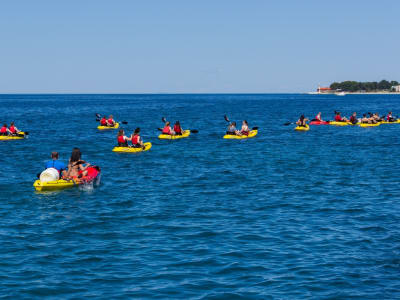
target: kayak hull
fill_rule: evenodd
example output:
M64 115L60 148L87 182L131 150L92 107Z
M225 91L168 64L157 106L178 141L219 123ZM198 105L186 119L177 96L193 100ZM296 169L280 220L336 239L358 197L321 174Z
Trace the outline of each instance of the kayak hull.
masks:
M114 147L112 151L114 152L125 153L136 153L150 150L152 146L153 145L149 142L145 143L144 142L145 149L140 148L128 147Z
M372 124L363 123L358 125L361 127L375 127L380 126L380 123Z
M61 179L53 181L43 182L40 180L36 180L33 185L36 191L54 191L66 189L85 184L89 184L97 181L98 184L100 177L99 178L100 174L99 172L96 178L87 177L79 178L74 178L70 180Z
M245 136L247 135L237 136L239 135L224 135L223 138L226 139L246 139L255 137L258 133L258 130L251 130L250 132L249 130L249 135Z
M25 139L26 136L24 132L20 132L18 136L0 136L0 140L18 140Z
M294 130L299 131L308 131L310 129L309 126L309 125L304 126L306 127L302 126L298 126L294 128Z
M343 122L331 121L330 120L329 125L340 126L344 126L351 125L351 123L349 122Z
M329 125L329 122L321 121L323 122L319 121L312 121L308 124L311 125Z
M182 135L173 135L161 134L157 137L160 139L165 139L169 140L180 139L189 137L191 132L189 131L191 130L187 130L183 131Z
M99 130L103 130L118 129L119 127L119 123L115 123L115 125L111 127L112 126L102 126L100 125L96 128Z

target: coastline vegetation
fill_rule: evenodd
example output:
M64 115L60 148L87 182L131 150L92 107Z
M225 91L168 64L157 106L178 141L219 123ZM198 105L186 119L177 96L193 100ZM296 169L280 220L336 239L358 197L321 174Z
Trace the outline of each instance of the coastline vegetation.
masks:
M363 82L351 81L335 82L330 85L331 90L338 90L348 92L369 92L388 91L392 91L392 87L400 85L398 84L400 83L396 81L392 81L382 80L379 82Z

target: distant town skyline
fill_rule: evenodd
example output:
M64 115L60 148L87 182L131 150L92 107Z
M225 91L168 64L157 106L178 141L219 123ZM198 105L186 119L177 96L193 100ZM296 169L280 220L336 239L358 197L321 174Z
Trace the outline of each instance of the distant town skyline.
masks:
M348 80L361 81L400 80L398 57L400 42L398 37L400 1L391 0L382 2L370 1L348 1L340 0L333 2L315 1L224 1L131 1L123 0L116 2L99 0L58 2L52 1L2 1L0 12L0 33L3 42L0 48L1 65L0 80L0 93L271 93L315 91L318 86L328 86L332 83Z

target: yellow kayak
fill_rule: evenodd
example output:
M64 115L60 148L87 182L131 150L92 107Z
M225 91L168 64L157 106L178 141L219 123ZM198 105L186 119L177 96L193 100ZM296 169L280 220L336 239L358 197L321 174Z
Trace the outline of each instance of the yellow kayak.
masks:
M309 125L306 124L305 128L304 126L298 126L294 128L294 130L299 131L308 131L309 129Z
M149 142L145 143L144 142L145 149L132 147L114 147L112 151L114 152L127 153L136 153L150 150L152 146L153 145Z
M352 125L352 123L348 122L343 122L331 121L330 120L329 125L339 126L343 126Z
M400 122L400 120L397 120L393 122L383 121L382 120L381 124L399 124Z
M103 130L114 129L118 129L119 127L119 123L115 123L115 125L111 127L112 126L102 126L100 125L96 128L99 130Z
M229 135L227 134L222 137L225 139L243 139L252 138L256 136L258 132L258 130L251 130L247 136L245 135L240 136L236 135Z
M380 126L380 123L373 124L363 123L358 125L361 127L373 127Z
M191 130L184 130L182 134L183 135L173 135L161 134L157 137L160 139L169 139L167 140L178 139L185 138L189 137L191 132L189 131Z
M25 138L26 136L24 132L19 132L19 135L15 136L0 136L0 140L20 140Z
M36 191L50 191L59 190L72 187L80 184L80 182L78 179L74 179L70 180L58 179L60 180L45 182L41 182L40 180L36 180L33 185Z

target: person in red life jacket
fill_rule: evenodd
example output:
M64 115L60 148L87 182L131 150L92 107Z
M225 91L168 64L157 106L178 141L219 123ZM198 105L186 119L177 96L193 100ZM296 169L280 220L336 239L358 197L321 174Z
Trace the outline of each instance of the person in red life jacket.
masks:
M100 121L100 125L103 126L107 126L107 121L106 116L103 116L101 120Z
M301 115L299 119L296 123L296 125L300 126L301 127L306 127L307 124L305 123L310 120L307 117L306 119L304 115Z
M123 129L122 129L120 130L119 131L117 137L117 142L119 147L128 147L128 141L131 139L127 137L123 134L125 134Z
M388 122L392 122L397 121L395 120L397 119L393 118L391 110L386 117L386 119Z
M19 129L15 127L14 122L11 122L9 129L10 131L13 135L17 135L20 131L21 130L17 130Z
M110 115L107 121L107 126L113 127L115 124L115 122L112 115Z
M170 126L170 122L167 121L165 124L165 125L162 131L162 134L170 135L174 135L174 131L172 130Z
M357 116L356 112L353 112L353 113L349 119L349 122L353 124L353 125L357 124L358 120L357 121Z
M0 131L0 135L10 135L13 133L7 128L7 124L5 124L1 127Z
M175 134L176 135L182 135L182 134L184 130L182 129L179 121L176 121L176 122L174 126L173 131Z
M248 123L245 119L242 123L242 128L241 126L240 134L248 136L249 134L249 130Z
M318 112L318 113L312 121L324 122L326 121L322 120L321 116L321 112Z
M134 132L131 137L132 145L132 147L136 148L140 148L145 149L145 147L142 140L140 136L140 128L136 128Z
M336 111L335 112L335 116L334 120L337 122L348 122L348 119L344 117L341 117L341 113Z

